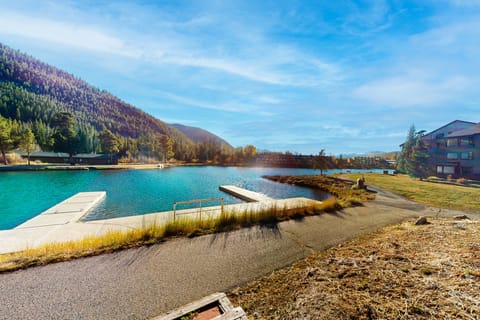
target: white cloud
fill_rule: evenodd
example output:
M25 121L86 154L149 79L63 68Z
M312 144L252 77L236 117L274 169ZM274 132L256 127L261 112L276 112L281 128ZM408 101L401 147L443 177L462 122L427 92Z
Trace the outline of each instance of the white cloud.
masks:
M413 48L424 50L436 54L432 56L435 57L437 54L441 56L454 51L474 50L478 51L480 44L478 40L480 36L480 22L477 17L471 18L468 17L460 21L442 23L438 26L424 32L411 37L409 46Z
M255 81L279 85L286 84L281 75L270 72L263 71L254 63L250 64L243 61L236 61L232 58L226 59L222 59L197 56L182 56L182 52L177 55L171 56L161 59L157 62L173 64L184 66L196 67L216 70L243 77Z
M469 85L469 81L463 77L453 77L447 80L427 79L419 79L413 75L411 76L393 77L367 83L356 88L353 93L355 97L359 98L373 104L388 107L428 107L442 105L458 98L465 90Z
M0 14L0 33L34 39L92 51L111 53L118 55L133 57L138 57L140 52L127 47L122 40L103 31L86 25L56 21L18 14L14 12L2 11Z
M198 121L189 119L175 118L162 117L162 121L169 124L181 124L189 126L193 126L198 125Z
M63 8L70 20L63 19L60 12L56 12L56 16L38 18L33 12L25 13L4 10L0 14L0 34L38 40L73 48L78 48L96 53L105 53L113 57L125 57L134 58L142 63L153 64L159 67L166 66L179 66L187 68L199 68L212 73L208 76L218 77L224 74L269 85L301 87L316 87L330 85L340 80L339 66L303 52L293 45L279 44L262 35L262 30L257 30L255 26L239 24L226 24L221 31L216 30L220 18L202 13L182 19L173 16L170 21L163 15L160 22L152 20L155 15L141 11L146 8L126 6L116 6L120 16L116 19L126 24L119 29L111 19L102 19L102 10L88 12L77 8L69 7ZM128 27L130 10L148 19L142 23L150 26L148 30ZM209 32L218 33L218 37L213 38ZM76 13L77 19L71 19Z
M156 90L155 93L157 96L177 103L194 107L224 111L233 112L243 112L242 108L233 107L232 105L226 104L211 103L197 100L178 95L168 92Z
M454 6L465 7L480 7L480 0L450 0L450 3L454 5Z

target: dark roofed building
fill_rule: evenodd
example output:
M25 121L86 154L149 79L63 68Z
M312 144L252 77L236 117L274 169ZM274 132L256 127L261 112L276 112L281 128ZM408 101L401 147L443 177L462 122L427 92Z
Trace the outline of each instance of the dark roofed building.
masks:
M116 155L112 156L105 154L80 154L74 155L72 159L70 159L69 154L65 153L43 152L35 152L30 155L30 161L39 161L45 163L69 164L98 165L114 165L118 164L118 158ZM25 154L20 154L24 159L28 156Z
M450 175L456 178L460 177L476 179L480 179L480 124L466 121L456 120L426 134L422 138L428 146L431 166L438 176L446 177Z
M480 134L480 124L475 124L465 129L460 130L451 132L452 133L447 134L446 138L453 138L458 137L471 136L475 135Z

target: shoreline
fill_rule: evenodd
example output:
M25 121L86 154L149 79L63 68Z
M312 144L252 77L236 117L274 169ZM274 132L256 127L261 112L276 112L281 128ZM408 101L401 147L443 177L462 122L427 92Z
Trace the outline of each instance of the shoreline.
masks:
M44 171L66 171L111 170L141 170L162 169L166 169L174 167L206 167L210 166L223 167L255 168L280 168L291 169L288 167L280 167L272 166L273 167L241 165L238 164L234 165L223 165L207 163L169 163L161 164L163 163L149 164L128 164L106 165L78 165L50 164L36 164L30 165L22 164L0 165L0 172ZM345 170L347 173L352 170L392 170L394 169L376 168L336 168L332 170ZM290 168L292 169L310 169L312 168Z
M30 171L71 171L94 170L136 170L157 169L172 168L170 167L180 166L177 164L130 164L108 165L69 165L47 164L43 164L39 165L8 165L0 166L0 172L7 172Z

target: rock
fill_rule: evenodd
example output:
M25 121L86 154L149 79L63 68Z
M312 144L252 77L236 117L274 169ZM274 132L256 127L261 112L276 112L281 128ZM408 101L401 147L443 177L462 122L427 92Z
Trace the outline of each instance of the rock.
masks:
M426 225L431 223L429 222L428 222L427 218L422 216L420 217L419 217L415 223L415 225Z
M458 215L454 216L454 219L457 220L463 220L468 219L470 218L466 215Z

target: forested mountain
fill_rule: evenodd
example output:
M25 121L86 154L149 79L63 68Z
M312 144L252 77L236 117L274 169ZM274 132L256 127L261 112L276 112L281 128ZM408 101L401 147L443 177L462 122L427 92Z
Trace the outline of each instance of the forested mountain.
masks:
M169 124L184 134L195 143L202 143L211 142L217 145L233 150L233 147L226 141L220 137L210 132L200 128L182 125L183 124Z
M82 148L78 152L88 152L97 151L97 141L98 133L103 130L109 130L118 138L120 146L120 155L126 157L134 157L140 154L153 154L163 152L166 145L170 146L176 159L189 160L195 159L200 147L180 131L169 125L126 103L107 92L96 88L70 74L42 62L32 57L10 48L0 43L0 115L8 119L15 120L32 129L37 142L43 150L53 149L50 138L52 129L51 122L55 114L66 112L72 114L77 124L78 136L81 141ZM217 137L214 142L220 144L216 148L229 144Z

